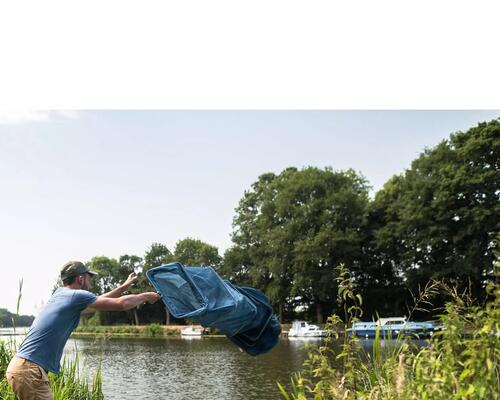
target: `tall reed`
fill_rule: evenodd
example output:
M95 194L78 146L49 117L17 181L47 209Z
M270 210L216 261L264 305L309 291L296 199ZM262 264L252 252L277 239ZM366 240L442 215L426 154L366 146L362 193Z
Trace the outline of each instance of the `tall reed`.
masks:
M80 374L79 360L77 355L74 360L69 361L65 359L59 375L49 373L51 389L54 395L54 400L100 400L104 399L102 391L102 377L100 369L96 372L91 381ZM5 400L15 400L15 397L7 381L5 373L9 362L15 352L11 345L4 341L0 341L0 399Z

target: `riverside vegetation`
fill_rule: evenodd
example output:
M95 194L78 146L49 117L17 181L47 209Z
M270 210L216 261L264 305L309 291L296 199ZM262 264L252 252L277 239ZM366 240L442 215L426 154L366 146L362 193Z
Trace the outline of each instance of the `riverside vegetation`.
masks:
M127 337L139 337L156 338L168 336L174 336L179 335L179 331L176 329L165 329L160 325L156 323L152 323L144 326L118 325L107 326L99 325L81 325L73 332L73 336L77 337L80 336L93 335L97 336L101 335L111 337L118 337L122 336Z
M426 347L419 350L412 348L409 341L402 337L397 337L390 346L382 347L379 335L375 338L372 353L362 355L359 338L345 334L343 346L331 346L332 339L338 339L338 334L334 334L321 346L310 351L303 370L292 377L290 391L278 382L281 393L286 400L305 400L364 399L379 400L484 399L498 399L500 391L500 320L499 303L500 287L498 283L499 269L498 263L495 267L496 283L490 283L487 288L488 300L484 305L477 305L467 293L457 293L455 288L439 283L430 284L418 297L415 309L427 301L441 286L451 298L439 318L444 329L433 336ZM355 294L353 281L346 269L341 267L339 275L339 302L343 304L347 321L351 323L360 320L362 297ZM338 327L343 322L334 314L328 321L330 325Z
M284 386L279 385L282 396L287 400L380 399L416 400L423 399L496 399L500 390L500 371L498 363L500 356L500 314L498 309L500 290L497 279L496 284L490 283L487 288L489 299L483 306L475 304L470 297L446 285L442 285L451 296L440 318L441 322L446 328L432 339L427 347L416 352L402 337L396 338L394 346L382 347L380 337L376 337L372 354L362 354L359 339L348 335L343 336L343 345L331 345L339 340L338 327L346 324L336 315L330 317L328 323L333 333L321 347L311 349L303 371L292 376L292 388L288 391ZM80 376L77 357L73 362L65 361L60 376L50 375L51 385L56 400L90 400L103 399L102 388L102 377L98 371L91 381ZM362 298L355 293L354 283L346 268L339 267L338 290L338 302L342 305L347 323L358 321L361 315ZM12 343L0 342L0 399L15 400L5 378L5 370L14 350ZM428 303L441 284L434 283L426 287L417 300L417 308L422 303ZM151 331L156 332L159 327L152 327Z
M78 355L73 361L64 360L61 371L59 375L49 373L50 383L52 391L54 395L54 400L103 400L104 398L102 391L102 376L99 369L91 379L80 375ZM0 399L5 400L15 400L15 397L7 382L5 374L9 362L15 352L14 344L8 342L0 341Z

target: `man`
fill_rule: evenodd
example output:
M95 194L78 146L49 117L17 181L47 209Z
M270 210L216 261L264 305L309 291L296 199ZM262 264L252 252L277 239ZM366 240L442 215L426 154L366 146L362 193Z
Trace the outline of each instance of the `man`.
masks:
M81 313L85 313L97 311L123 311L131 309L146 302L155 303L161 296L154 292L146 292L139 294L118 297L138 280L135 274L130 274L126 282L113 290L100 296L95 295L89 291L92 285L92 277L97 274L90 270L82 263L78 261L70 261L64 265L61 271L61 279L64 285L56 290L41 313L34 321L26 337L8 366L6 375L9 384L19 400L53 400L49 384L48 371L58 374L60 370L60 362L65 344L72 332L78 325Z

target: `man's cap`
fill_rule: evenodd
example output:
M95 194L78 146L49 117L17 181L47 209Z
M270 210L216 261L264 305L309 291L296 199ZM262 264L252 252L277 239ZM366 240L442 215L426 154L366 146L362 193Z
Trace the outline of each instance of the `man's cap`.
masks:
M87 273L93 275L97 275L97 273L92 271L80 261L69 261L62 267L61 272L61 280L66 280L69 278L83 274Z

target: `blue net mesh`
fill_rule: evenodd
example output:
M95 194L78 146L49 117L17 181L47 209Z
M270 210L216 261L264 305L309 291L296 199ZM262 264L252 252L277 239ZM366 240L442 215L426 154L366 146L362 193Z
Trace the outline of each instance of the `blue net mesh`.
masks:
M260 291L253 288L239 287L222 278L210 267L185 267L179 263L172 263L151 269L146 274L150 282L161 295L164 303L174 317L179 318L192 318L205 327L213 327L218 329L228 336L230 340L253 356L269 351L277 343L281 330L279 321L273 313L271 305L267 297Z

